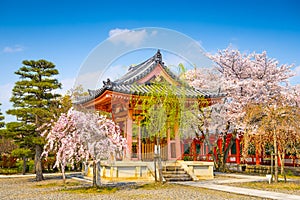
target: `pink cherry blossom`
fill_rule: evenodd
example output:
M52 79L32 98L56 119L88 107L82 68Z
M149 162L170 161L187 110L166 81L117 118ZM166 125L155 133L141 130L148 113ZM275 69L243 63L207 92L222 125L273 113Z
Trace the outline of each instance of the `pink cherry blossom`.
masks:
M46 136L46 144L44 147L44 151L42 155L47 157L50 152L55 152L56 156L56 162L54 167L61 167L64 179L65 180L64 169L67 164L73 164L82 160L86 161L90 158L96 162L100 162L100 160L107 159L118 151L125 151L127 147L126 139L121 136L119 127L111 120L106 118L107 117L93 113L76 111L72 107L67 114L63 113L56 122L46 125L51 127L49 131L42 134Z

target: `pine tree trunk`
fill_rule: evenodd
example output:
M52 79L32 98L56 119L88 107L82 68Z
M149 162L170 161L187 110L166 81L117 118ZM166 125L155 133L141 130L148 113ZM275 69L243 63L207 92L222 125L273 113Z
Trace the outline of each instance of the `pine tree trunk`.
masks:
M23 162L22 173L24 176L26 174L27 162L26 162L27 160L26 156L23 156L22 160L23 158Z
M36 181L40 181L44 180L42 169L42 162L41 160L42 148L41 146L37 144L36 146L35 161L35 169L36 177Z

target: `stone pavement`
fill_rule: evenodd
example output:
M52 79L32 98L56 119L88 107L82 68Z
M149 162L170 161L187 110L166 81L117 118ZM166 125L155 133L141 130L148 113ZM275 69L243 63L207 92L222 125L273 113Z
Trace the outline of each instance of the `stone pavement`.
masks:
M208 189L221 191L238 194L257 197L269 199L290 200L300 200L300 196L298 195L294 195L276 192L268 191L253 189L237 187L233 186L222 185L220 184L233 183L253 182L256 181L268 181L266 177L260 176L251 175L233 174L219 173L215 173L229 178L221 179L217 179L201 181L195 182L196 181L178 182L172 182L178 184L204 188ZM81 179L82 181L82 177L73 177L73 179ZM85 178L86 181L92 181L90 180Z
M263 198L268 199L273 199L296 200L300 200L300 196L298 195L285 194L283 193L268 191L254 189L244 188L232 186L225 185L223 184L230 183L239 183L257 181L267 181L267 177L258 176L235 174L218 174L229 178L219 179L208 180L193 182L195 181L181 182L172 182L178 184L209 189L244 195ZM92 180L84 177L80 175L82 173L69 173L66 175L70 178L84 180L88 182L92 182ZM0 175L0 178L7 178L28 177L34 177L34 174L29 174L27 175ZM54 174L43 174L46 176L59 176L61 175L56 173Z
M176 182L176 184L188 185L189 186L205 188L214 190L223 191L231 193L239 194L258 197L270 199L280 199L289 200L300 200L300 196L298 195L294 195L276 192L253 189L237 187L233 186L222 185L220 184L231 183L238 183L258 181L266 181L267 183L267 178L260 176L243 175L237 174L221 174L222 176L226 176L234 178L235 179L229 179L211 180L195 182L189 181L191 182Z

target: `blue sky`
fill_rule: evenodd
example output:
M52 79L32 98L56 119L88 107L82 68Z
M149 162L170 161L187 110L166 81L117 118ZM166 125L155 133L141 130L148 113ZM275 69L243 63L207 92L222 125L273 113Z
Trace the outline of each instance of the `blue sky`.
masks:
M83 1L33 0L20 1L0 0L0 102L3 104L0 111L4 112L10 105L8 101L14 83L18 78L14 73L21 65L22 60L29 59L46 59L55 63L60 72L59 79L64 85L66 89L70 89L82 64L92 50L100 43L108 39L110 31L118 29L125 29L129 30L146 27L159 27L174 30L187 35L200 43L207 52L215 52L219 49L223 49L230 45L244 52L260 52L266 50L269 57L278 59L280 63L295 64L295 70L299 75L292 80L292 83L299 83L300 75L300 53L300 3L296 0L236 1L232 0L222 1L153 1L130 0L126 1L95 1L87 0ZM131 63L137 64L137 62L142 61L141 57L135 60L133 55L126 59L121 59L112 63L123 68ZM145 58L152 56L147 51Z

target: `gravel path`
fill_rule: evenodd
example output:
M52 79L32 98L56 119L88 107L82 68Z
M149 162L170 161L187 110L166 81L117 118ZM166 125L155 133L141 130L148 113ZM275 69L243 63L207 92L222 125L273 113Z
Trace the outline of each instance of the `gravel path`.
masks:
M47 178L45 181L37 182L32 178L29 177L25 178L0 178L0 199L6 200L11 199L59 199L64 199L68 200L73 199L97 199L109 200L122 199L126 200L133 199L137 199L141 200L146 199L157 199L155 200L167 199L178 200L209 199L213 200L218 199L261 199L258 198L240 195L194 187L171 184L166 184L161 187L156 186L152 188L148 187L139 187L141 183L132 185L124 185L115 192L105 193L90 192L71 190L74 188L84 188L90 186L90 184L76 180L70 179L67 180L67 184L63 185L62 180L58 177Z

